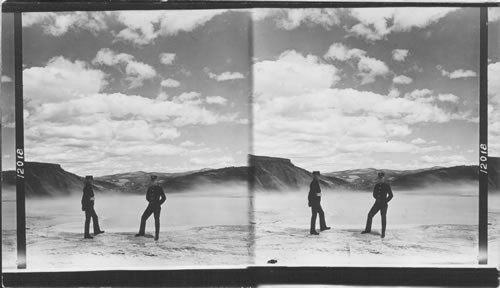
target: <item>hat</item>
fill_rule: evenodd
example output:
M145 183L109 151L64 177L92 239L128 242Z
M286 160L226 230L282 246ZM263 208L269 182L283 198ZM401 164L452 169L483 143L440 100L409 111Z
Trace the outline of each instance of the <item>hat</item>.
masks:
M152 175L150 176L151 180L156 180L158 177L156 175Z
M379 171L381 172L378 172L377 176L378 174L378 177L382 177L386 175L385 174L383 171Z
M93 176L89 175L87 176L85 176L85 180L89 181L87 180L93 180Z
M320 172L318 171L313 171L312 173L313 177L315 175L320 175Z

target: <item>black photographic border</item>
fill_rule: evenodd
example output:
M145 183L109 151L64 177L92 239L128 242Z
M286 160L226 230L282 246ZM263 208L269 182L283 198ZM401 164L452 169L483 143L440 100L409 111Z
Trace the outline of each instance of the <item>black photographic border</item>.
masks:
M111 286L209 286L213 285L254 286L261 284L333 284L356 285L416 285L499 286L499 274L496 268L486 266L488 259L488 181L487 168L479 174L479 220L478 233L479 239L478 266L469 268L438 267L434 268L400 267L311 267L251 266L233 269L195 269L78 271L72 272L28 272L27 269L24 170L24 145L22 55L22 12L35 12L141 10L221 9L282 8L346 8L381 7L473 7L478 8L480 24L479 121L479 167L487 167L488 153L488 117L487 113L488 89L487 83L488 79L488 7L499 7L499 3L401 2L311 2L251 1L189 1L111 0L104 1L94 0L51 1L8 0L2 4L2 13L14 13L14 65L16 157L17 263L18 271L1 274L5 286ZM253 199L252 167L250 162L249 185L250 199ZM250 211L254 201L250 200Z

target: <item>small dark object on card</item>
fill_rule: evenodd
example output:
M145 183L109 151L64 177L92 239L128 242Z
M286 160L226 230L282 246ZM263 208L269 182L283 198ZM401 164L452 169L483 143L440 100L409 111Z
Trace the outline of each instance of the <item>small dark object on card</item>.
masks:
M278 262L276 259L271 259L266 262L269 264L274 264Z

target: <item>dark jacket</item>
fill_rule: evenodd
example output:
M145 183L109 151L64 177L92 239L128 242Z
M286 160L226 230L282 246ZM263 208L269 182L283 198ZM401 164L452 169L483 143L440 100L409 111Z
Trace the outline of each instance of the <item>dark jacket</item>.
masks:
M318 180L314 179L310 184L310 188L308 196L308 200L309 204L310 207L315 206L320 204L321 198L321 190L320 185Z
M161 205L165 202L166 198L165 194L162 188L158 185L153 185L148 188L146 195L146 198L150 205L160 206Z
M86 183L83 189L83 194L81 202L82 206L82 211L85 211L91 208L93 208L94 204L94 194L92 186L93 185L87 184Z
M389 184L384 182L380 182L382 183L378 183L374 186L373 195L377 202L388 203L393 197L393 193L391 188Z

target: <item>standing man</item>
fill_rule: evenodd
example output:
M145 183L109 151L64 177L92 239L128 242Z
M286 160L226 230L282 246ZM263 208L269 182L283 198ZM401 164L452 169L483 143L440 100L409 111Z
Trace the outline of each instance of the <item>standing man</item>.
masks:
M155 225L155 240L159 240L160 220L161 205L165 202L166 198L165 194L162 188L158 184L158 179L156 175L151 175L151 180L152 184L148 189L146 194L146 198L149 203L141 218L140 230L136 237L145 235L145 227L147 219L154 213Z
M105 232L99 228L98 217L94 209L94 194L92 186L93 182L93 176L85 176L85 185L83 189L83 194L81 202L82 204L82 211L85 211L85 215L84 238L87 239L93 239L89 232L90 221L92 217L94 236Z
M312 215L311 217L310 232L311 235L319 235L315 228L317 215L319 214L320 218L320 231L328 230L331 228L326 226L324 212L320 204L321 200L321 190L319 182L320 171L313 171L313 179L310 185L310 188L308 196L309 207L311 207Z
M374 188L373 193L373 197L376 199L374 204L368 214L367 220L366 227L362 234L371 233L372 219L376 213L380 210L382 222L382 227L381 238L385 238L386 224L386 218L388 203L393 197L393 193L391 188L389 184L385 182L385 172L378 172L378 179L377 183Z

